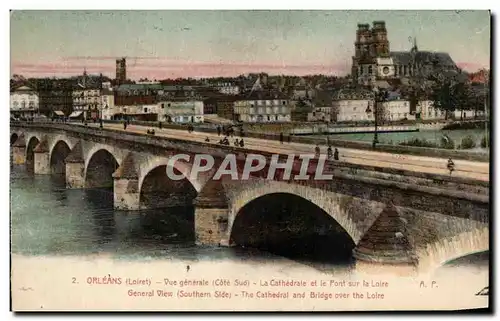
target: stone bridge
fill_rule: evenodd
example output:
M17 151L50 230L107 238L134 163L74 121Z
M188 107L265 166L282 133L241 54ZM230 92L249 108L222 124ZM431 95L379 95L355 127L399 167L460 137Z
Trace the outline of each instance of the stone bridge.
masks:
M294 196L313 209L310 215L322 215L325 223L318 228L336 226L346 234L352 244L352 254L356 259L357 268L399 267L413 271L431 271L451 260L478 252L489 251L489 182L379 168L364 168L339 162L326 162L324 172L333 175L333 179L305 181L269 179L256 175L245 181L231 179L227 175L219 179L213 179L214 169L191 178L192 163L184 162L168 163L172 156L182 153L194 154L201 153L213 155L219 161L229 154L234 154L238 160L244 160L249 153L259 153L243 148L217 145L127 132L70 125L12 123L11 128L11 146L14 164L25 164L37 174L54 174L65 175L67 188L113 187L115 208L132 211L149 208L184 205L195 207L194 226L197 244L226 246L243 245L236 232L259 223L259 219L251 220L251 214L245 214L250 204L265 207L266 197L276 197L278 204L284 195ZM170 180L166 174L167 166L175 173L185 178L177 181ZM276 217L275 224L280 225L279 214L268 214ZM266 231L262 224L256 231Z

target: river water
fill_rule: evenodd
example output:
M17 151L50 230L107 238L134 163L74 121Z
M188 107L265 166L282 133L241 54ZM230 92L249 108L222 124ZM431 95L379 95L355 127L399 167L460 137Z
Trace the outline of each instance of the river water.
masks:
M51 175L35 175L23 165L11 165L10 187L11 201L11 250L13 254L52 256L71 255L82 256L96 254L103 254L114 259L131 261L172 260L208 262L214 260L231 260L248 262L250 266L256 262L273 261L282 266L300 265L331 274L343 274L351 270L353 261L329 261L291 256L284 257L258 250L243 248L227 248L199 247L194 245L193 208L172 208L168 210L154 210L139 212L126 212L113 210L113 194L111 189L65 189L64 178ZM479 266L483 271L487 270L488 256L484 254L471 257L463 264Z
M260 250L236 247L231 248L219 247L200 247L194 245L194 209L182 207L134 212L113 210L113 193L111 189L66 189L64 178L52 175L35 175L24 165L11 165L10 187L11 201L11 249L13 254L50 256L71 255L79 256L101 254L120 260L146 261L155 260L176 260L199 261L221 260L254 261L273 259L288 264L304 264L315 269L344 272L351 267L351 263L327 262L300 258L292 260Z

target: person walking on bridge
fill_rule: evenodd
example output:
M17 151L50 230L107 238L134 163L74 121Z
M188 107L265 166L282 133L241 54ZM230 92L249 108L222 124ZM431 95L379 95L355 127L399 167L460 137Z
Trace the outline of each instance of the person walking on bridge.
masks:
M455 165L453 161L450 156L449 160L448 158L447 167L449 171L450 177L452 174L452 173L455 169Z
M316 144L315 151L315 157L318 158L319 158L320 154L320 147L317 145Z
M327 151L327 155L328 159L331 159L333 156L333 152L331 147L329 144Z

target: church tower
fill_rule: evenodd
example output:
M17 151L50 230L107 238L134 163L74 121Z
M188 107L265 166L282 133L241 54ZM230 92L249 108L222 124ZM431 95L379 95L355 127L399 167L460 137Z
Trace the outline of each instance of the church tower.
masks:
M386 26L384 21L374 21L372 31L373 46L375 53L376 57L390 57L390 50Z
M364 71L364 66L373 62L374 54L371 49L372 43L372 36L369 24L358 24L358 28L356 32L356 40L354 44L355 48L355 54L352 58L353 60L351 73L354 80L358 79L363 73Z

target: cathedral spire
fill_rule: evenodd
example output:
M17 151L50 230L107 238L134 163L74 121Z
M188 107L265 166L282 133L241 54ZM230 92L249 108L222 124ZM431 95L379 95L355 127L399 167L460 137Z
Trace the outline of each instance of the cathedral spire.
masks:
M417 50L418 52L417 39L415 36L413 39L413 46L412 50L416 52Z
M83 81L83 85L85 88L86 84L86 80L87 76L86 67L84 67L83 78L82 83Z

